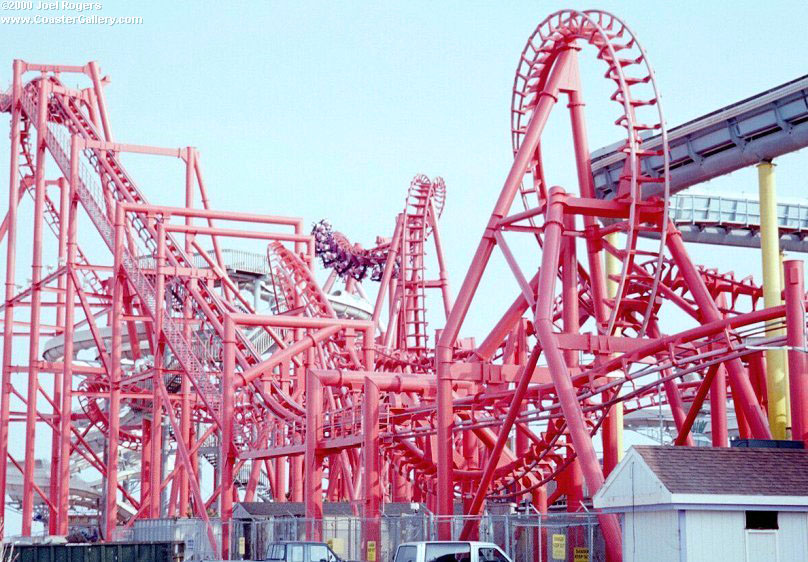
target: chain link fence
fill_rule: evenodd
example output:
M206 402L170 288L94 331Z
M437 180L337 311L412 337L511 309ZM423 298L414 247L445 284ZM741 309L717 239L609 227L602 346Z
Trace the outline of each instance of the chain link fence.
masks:
M440 518L428 513L381 518L381 543L377 549L375 562L391 562L399 544L415 541L437 540L439 527L446 523L451 529L452 540L458 540L465 525L472 529L468 539L496 543L516 562L598 562L605 561L605 546L595 516L591 514L555 514L543 516L536 514L487 515L473 518L458 516ZM266 519L234 521L233 536L233 553L243 560L259 560L263 558L268 544L280 541L301 541L310 536L309 531L319 531L320 536L341 558L351 561L368 561L362 542L362 530L365 522L361 517L326 517L321 521L295 517L271 517Z
M185 562L198 562L218 559L219 552L210 543L205 522L199 518L164 518L160 519L144 519L135 521L133 526L128 528L118 527L112 537L117 541L152 542L168 542L181 544L184 555L182 559ZM219 519L212 519L211 523L217 544L221 544L222 527Z
M363 550L362 533L367 520L354 516L325 516L322 521L292 516L271 516L264 518L232 520L231 560L264 560L268 544L284 541L304 541L318 534L344 561L391 562L399 544L416 541L438 540L439 529L446 524L451 530L452 540L459 540L465 525L470 528L469 540L495 543L515 562L606 562L605 546L595 515L590 513L517 514L487 515L476 517L455 516L443 518L425 512L381 517L381 541L375 550L375 560L371 560ZM184 543L185 561L217 560L216 554L208 543L204 522L197 519L156 519L136 521L134 527L118 535L118 540L166 540ZM213 520L217 541L221 540L221 526L219 520Z

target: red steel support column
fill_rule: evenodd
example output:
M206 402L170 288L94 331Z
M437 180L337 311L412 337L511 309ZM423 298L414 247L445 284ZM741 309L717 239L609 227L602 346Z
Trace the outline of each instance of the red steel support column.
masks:
M786 310L786 340L788 348L788 367L790 394L792 430L792 439L802 441L808 445L808 376L805 350L806 346L806 326L804 293L804 268L802 260L785 260L784 265L784 275Z
M437 396L436 402L437 412L436 436L437 442L437 516L453 516L454 485L453 470L453 432L454 420L451 372L452 350L460 330L495 244L494 232L499 222L509 211L535 150L551 110L557 101L560 82L569 64L569 49L559 55L543 90L538 93L539 100L514 161L459 292L457 298L436 346ZM449 525L439 525L438 533L439 539L450 539L451 529Z
M751 437L751 432L738 398L733 393L732 397L738 428L739 438L746 439Z
M222 530L222 555L224 559L229 559L231 532L231 523L233 504L233 487L234 477L233 470L236 459L233 449L233 425L235 390L233 382L236 362L235 351L235 323L231 317L227 316L225 320L223 344L224 348L222 385L221 436L220 452L221 474L221 508Z
M753 388L764 412L768 410L768 390L766 382L766 360L764 351L749 354L746 358L746 365Z
M151 459L151 438L152 432L151 423L151 419L144 416L141 421L141 426L142 444L140 457L141 461L140 474L140 500L142 508L147 505L150 499L150 491L151 477L150 473Z
M727 420L727 410L726 369L722 364L718 369L711 385L710 392L711 437L713 447L729 447L729 442Z
M191 441L191 383L188 376L183 376L181 386L182 404L180 420L182 434L180 438L184 440L190 451L193 445ZM193 208L193 188L195 151L188 146L186 153L185 200L185 206L189 209ZM183 469L179 475L179 515L184 516L188 513L189 505L189 479L197 477ZM184 332L187 341L191 341L192 330L191 323L193 315L191 307L190 297L187 292L183 304L185 321ZM193 249L192 245L193 235L186 232L184 239L184 250L188 256L193 256ZM193 226L193 217L185 216L185 225ZM188 279L187 283L195 283L195 279Z
M575 458L570 463L567 468L563 471L565 493L567 497L567 503L566 507L567 511L573 513L579 511L584 499L583 488L584 478L579 459ZM567 453L568 457L572 455L573 451L569 447Z
M303 502L304 494L304 455L295 455L290 457L289 456L290 467L290 471L289 475L290 479L290 497L292 502Z
M585 121L584 104L580 89L580 76L574 76L576 89L568 91L571 123L576 162L576 169L580 193L582 198L595 198L595 193ZM608 321L606 278L601 253L602 246L597 237L598 224L595 216L583 215L584 230L587 234L586 243L592 295L592 304L599 333ZM602 429L604 471L607 476L619 460L620 455L617 423L620 417L613 410L622 407L622 403L616 403L605 413ZM613 396L613 392L605 392L602 397L603 401L609 401ZM572 51L573 56L577 56L576 51Z
M595 198L595 193L585 121L584 104L580 90L569 90L569 106L575 153L577 175L581 197L586 198ZM583 215L584 230L588 233L586 240L587 252L594 311L599 327L608 321L608 311L606 303L606 279L603 262L601 258L601 244L594 234L598 227L597 219L593 216ZM580 79L576 75L575 79L580 89ZM573 50L572 55L577 56Z
M476 455L478 447L478 440L473 432L467 431L462 433L462 451L466 469L469 470L479 465L476 461ZM466 514L470 513L473 500L473 495L477 489L477 482L471 481L463 482L463 490L465 494L463 501L463 513ZM517 442L517 455L520 448L520 440L521 434L517 432L516 438Z
M693 423L698 415L705 399L711 387L713 379L718 371L722 366L721 364L714 364L708 368L708 370L699 386L692 402L686 418L682 426L678 430L678 435L674 441L674 445L684 445L686 442L686 438L690 433Z
M35 198L33 224L32 284L30 307L28 374L26 408L25 457L23 481L22 520L22 536L30 536L33 516L35 453L36 428L38 411L37 405L39 384L39 362L42 262L42 237L44 208L46 192L45 177L46 148L45 141L47 129L47 105L50 88L49 82L43 78L39 84L37 127L37 141L35 179Z
M68 497L61 494L59 477L61 448L60 443L60 435L61 421L65 415L70 416L71 412L63 408L62 393L63 377L54 371L53 376L53 408L51 454L50 481L50 497L53 503L49 513L49 534L57 535L58 523L58 506L62 497ZM63 266L67 261L68 225L68 209L70 202L70 190L68 182L65 178L59 178L58 182L60 199L59 214L58 259L59 266ZM57 280L57 288L60 292L57 296L56 321L57 330L64 336L66 330L65 321L65 275L64 271Z
M283 502L287 501L287 477L288 471L287 464L289 457L280 457L275 460L275 479L277 486L273 488L274 500L277 502ZM281 376L283 381L281 384L283 392L288 393L289 389L290 371L289 362L283 362L280 367ZM287 436L286 432L290 430L281 426L276 429L282 443Z
M20 146L20 96L22 92L22 60L15 60L13 64L13 75L11 117L9 199L7 227L7 252L5 282L5 293L3 321L2 385L0 392L0 500L0 520L5 521L6 491L7 478L11 377L14 319L14 305L12 301L15 293L15 281L16 253L19 172L18 157ZM3 533L0 529L0 539Z
M591 438L584 422L584 415L562 353L558 346L553 332L552 307L558 268L563 225L563 206L564 192L561 188L555 187L550 190L545 226L545 237L541 262L535 323L536 334L543 349L550 371L551 378L559 399L561 410L567 422L568 430L590 493L597 492L605 480ZM599 519L610 559L615 560L620 559L622 549L621 531L615 515L599 514Z
M321 541L321 526L323 514L322 498L323 494L322 485L322 458L318 453L317 446L321 435L322 423L322 385L317 377L307 369L313 364L307 360L306 381L306 420L304 470L304 489L305 516L307 520L307 540L316 541ZM307 355L312 356L311 349Z
M401 242L403 225L403 215L399 214L396 219L396 223L389 248L388 255L379 286L379 290L374 307L372 321L376 326L380 319L386 292L386 288L390 286L393 271L398 255L398 250ZM388 325L388 330L393 329Z
M68 499L70 480L70 461L72 417L72 380L73 376L72 363L74 353L75 295L76 288L73 277L77 253L77 241L78 201L76 191L79 179L79 139L74 135L71 140L69 191L69 201L67 217L62 216L60 220L67 221L67 248L65 294L64 340L62 398L61 410L65 413L60 420L59 488L56 533L65 536L68 531Z
M163 438L162 397L158 389L163 375L163 367L165 343L163 337L163 320L165 297L165 275L162 271L166 264L166 237L165 226L163 222L157 222L157 235L156 278L155 289L155 319L153 330L154 363L152 416L151 433L150 480L149 514L150 518L159 518L162 514L162 494L161 489L163 473L162 466Z
M437 491L436 504L434 509L439 518L445 518L454 514L453 442L453 433L454 421L452 384L449 372L452 359L452 345L444 345L442 336L437 336L439 341L436 347L437 385L436 401L437 417L436 435L437 443ZM451 540L451 529L450 524L442 519L438 519L438 539L443 540Z
M379 430L380 416L379 411L380 395L378 387L369 376L364 378L363 417L362 423L363 435L364 475L364 521L362 526L363 532L363 560L370 560L368 552L379 553L381 546L381 528L380 523L382 498L381 479L381 453L379 443Z
M97 62L92 61L87 64L89 73L95 92L95 98L98 105L98 109L103 127L104 135L106 140L111 142L113 139L111 132L103 88L103 84L101 79Z
M667 245L701 313L704 322L720 321L722 317L701 276L689 258L681 238L681 234L671 222L668 227ZM725 362L734 399L741 407L754 437L758 438L771 439L771 433L767 420L760 407L744 367L740 359L733 359Z
M446 266L440 232L438 227L437 214L434 205L434 201L430 201L430 221L432 225L432 234L435 247L435 254L437 259L438 269L438 276L444 308L445 315L448 316L453 305L453 299L449 285L449 278Z
M123 286L126 280L122 264L125 237L124 228L124 216L123 207L117 204L115 212L114 259L112 305L112 327L110 387L109 410L108 451L106 489L105 497L106 501L104 536L105 540L111 540L117 519L118 456L120 421L120 393L123 317Z
M562 291L562 328L565 333L577 334L579 330L578 263L576 253L575 237L563 237L560 246L560 256ZM574 458L566 471L566 477L567 512L575 512L580 509L583 498L583 480L579 458ZM565 350L563 354L568 368L577 368L579 364L579 358L577 350ZM564 229L571 232L575 231L575 215L563 215ZM570 53L575 56L575 49ZM599 263L598 259L593 263Z
M727 391L726 386L727 382L726 369L723 364L719 366L711 385L710 390L711 442L714 447L729 447L729 442L727 420ZM721 292L716 299L716 305L722 308L727 308L726 296Z

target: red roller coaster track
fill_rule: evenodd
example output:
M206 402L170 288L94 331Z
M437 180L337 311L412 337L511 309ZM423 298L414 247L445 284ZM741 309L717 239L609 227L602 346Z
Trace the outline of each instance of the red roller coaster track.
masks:
M305 501L307 517L322 519L324 498L361 504L364 542L381 540L380 514L384 501L422 501L439 516L451 516L460 500L466 515L480 514L487 502L530 499L541 512L560 499L573 511L599 487L618 461L618 415L667 404L674 417L677 445L691 445L693 421L709 399L714 446L727 446L727 399L733 400L742 437L769 438L762 346L788 346L791 365L804 367L802 274L787 276L786 306L762 309L760 288L750 280L693 265L667 210L669 179L665 122L652 68L636 37L623 22L606 12L561 10L544 20L528 40L515 73L512 110L513 161L455 301L450 292L438 222L447 195L443 179L415 176L391 235L366 251L321 221L310 236L299 218L211 210L197 151L115 143L98 66L57 66L14 61L12 89L0 99L0 110L11 113L10 208L0 231L7 241L0 454L23 472L23 534L30 534L34 511L42 513L52 534L66 534L72 522L70 468L80 460L104 477L104 505L98 507L104 537L142 517L221 516L225 531L219 544L209 523L209 541L226 556L234 501ZM615 125L622 134L625 159L616 195L608 201L595 197L578 62L580 56L595 56L614 89ZM494 328L480 340L460 337L464 322L493 252L500 250L519 289L508 307L497 312ZM126 152L179 159L185 169L185 207L150 205L123 165ZM566 189L547 182L540 149L548 116L566 99L579 186ZM232 237L267 246L266 256L235 264L223 248ZM35 443L50 438L50 488L44 489L34 480ZM31 284L17 288L18 242L31 231ZM599 516L611 560L620 560L620 532L615 515ZM430 289L440 296L445 323L431 343L426 307ZM795 438L804 438L806 403L800 387L792 401ZM25 426L25 459L13 459L8 446L13 422ZM516 238L537 244L540 266L523 262L511 248ZM322 288L312 273L316 254L334 272ZM68 89L60 78L69 73L89 78L86 89ZM50 241L59 262L54 269L43 269L43 246ZM362 304L366 279L379 284L375 303ZM137 467L135 478L119 478L124 453ZM17 207L26 193L33 198L33 214L23 217ZM0 462L0 495L8 489L8 466ZM653 150L643 146L649 130L662 138ZM644 232L656 233L659 244L637 244ZM661 318L676 308L676 330ZM105 453L90 441L94 433L107 442ZM788 321L789 337L769 334ZM450 537L449 519L440 519L440 534ZM437 275L427 276L429 255L437 265ZM333 290L340 277L345 284L340 301ZM599 436L604 445L600 460L592 441ZM475 530L471 518L461 533L469 538ZM308 532L316 540L322 529L314 522ZM25 341L28 353L14 352Z

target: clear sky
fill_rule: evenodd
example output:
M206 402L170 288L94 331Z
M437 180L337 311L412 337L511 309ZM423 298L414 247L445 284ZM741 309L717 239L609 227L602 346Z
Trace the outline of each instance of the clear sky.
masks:
M377 234L389 235L413 174L444 176L449 193L442 228L452 283L458 288L511 161L509 111L514 69L527 36L548 13L564 7L607 9L622 17L636 32L655 68L669 127L808 73L806 30L808 3L804 0L754 0L606 1L594 5L553 2L317 2L171 1L130 2L105 0L91 15L143 17L142 25L94 26L0 24L0 88L10 84L12 58L43 63L81 64L95 59L111 81L106 91L113 132L120 142L200 148L211 201L217 208L302 216L310 223L326 216L352 239L370 245ZM137 161L132 164L134 176L154 203L178 204L182 198L182 171L178 162ZM757 252L693 247L695 260L759 277ZM778 188L781 196L804 197L808 160L804 151L778 160ZM614 120L614 110L601 100L591 98L592 148L618 140L618 131L599 126ZM544 142L545 156L551 162L552 182L573 187L574 173L563 143ZM756 194L756 174L753 167L700 187L715 192ZM464 334L481 337L494 316L484 309L469 318ZM502 301L496 275L481 286L481 298ZM597 93L603 69L585 64L586 80ZM8 158L0 157L0 178L7 178ZM0 12L0 16L44 14L36 11ZM0 154L8 155L7 134L0 137ZM79 15L59 8L53 15Z

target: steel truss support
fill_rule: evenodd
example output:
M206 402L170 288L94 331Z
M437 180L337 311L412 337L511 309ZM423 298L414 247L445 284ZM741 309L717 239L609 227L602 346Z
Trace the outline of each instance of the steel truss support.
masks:
M806 338L805 300L804 281L804 269L803 262L799 260L786 260L784 264L784 275L786 310L786 343L788 347L788 369L791 400L792 439L802 441L808 444L808 364Z

